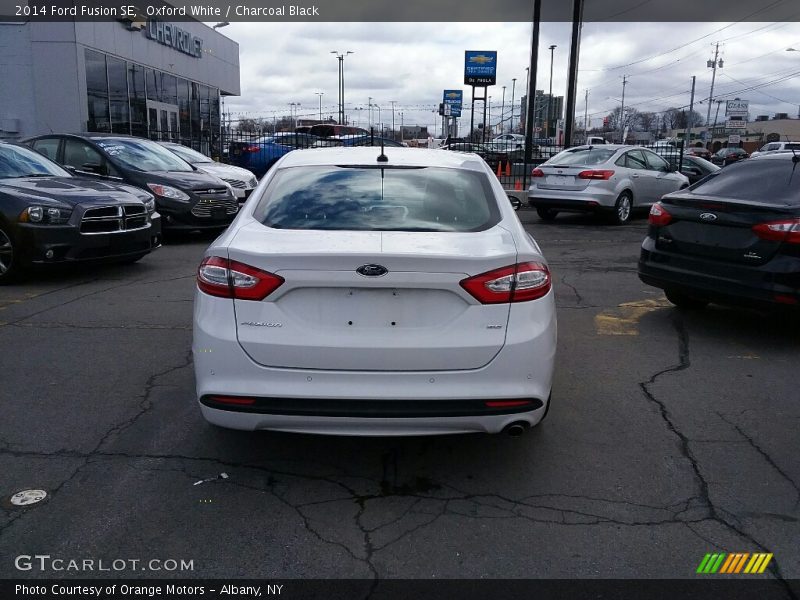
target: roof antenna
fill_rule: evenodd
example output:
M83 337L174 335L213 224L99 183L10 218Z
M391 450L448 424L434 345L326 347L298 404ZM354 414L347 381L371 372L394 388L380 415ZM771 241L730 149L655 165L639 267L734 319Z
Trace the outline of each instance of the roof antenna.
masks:
M785 134L786 139L787 143L787 148L791 150L793 155L793 163L796 165L799 161L800 163L800 155L797 154L795 150L794 144L790 142L788 134Z
M384 150L384 140L381 136L381 153L377 158L377 162L388 162L388 157L385 155Z

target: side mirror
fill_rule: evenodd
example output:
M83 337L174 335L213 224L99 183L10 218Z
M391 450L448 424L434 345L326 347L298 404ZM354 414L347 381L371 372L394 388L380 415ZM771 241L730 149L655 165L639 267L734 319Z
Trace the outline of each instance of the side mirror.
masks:
M514 210L517 211L521 208L521 202L517 197L507 194L507 196Z
M94 163L84 163L81 167L82 171L93 173L99 175L107 175L107 170L102 164Z

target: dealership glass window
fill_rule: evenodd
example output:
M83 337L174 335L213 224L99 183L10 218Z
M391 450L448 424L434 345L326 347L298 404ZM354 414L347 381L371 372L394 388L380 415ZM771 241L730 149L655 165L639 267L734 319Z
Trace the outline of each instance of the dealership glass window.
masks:
M106 55L85 48L85 63L88 110L88 120L87 127L88 131L105 132L110 132L109 103L109 93L106 66Z
M162 102L174 105L178 105L177 94L177 76L162 73Z
M128 62L128 84L130 104L130 115L131 135L142 137L147 137L147 100L145 84L145 68Z
M178 78L177 83L177 90L179 113L179 120L180 130L182 138L187 138L191 136L190 115L190 86L187 80Z
M161 81L158 75L160 73L151 69L145 69L146 73L146 91L148 100L157 101L161 101Z
M200 136L201 127L200 114L200 93L199 91L200 85L196 83L191 83L191 91L190 112L192 147L199 151L198 143Z
M108 79L111 128L112 132L130 134L130 122L127 77L125 61L110 56L106 56Z
M200 116L202 124L202 129L205 131L209 129L210 123L210 105L209 98L210 90L206 85L199 85L200 105Z

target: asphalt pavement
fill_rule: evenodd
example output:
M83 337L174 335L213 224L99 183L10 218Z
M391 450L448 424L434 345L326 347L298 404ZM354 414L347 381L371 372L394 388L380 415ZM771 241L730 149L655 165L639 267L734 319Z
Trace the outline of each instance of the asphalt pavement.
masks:
M638 282L635 265L646 225L643 217L619 228L582 216L562 216L550 225L539 222L532 210L518 213L548 256L554 277L559 323L559 345L552 408L546 421L520 438L480 435L401 439L345 438L221 430L205 424L196 405L190 349L194 272L210 237L189 237L165 246L135 265L51 270L0 292L0 578L87 577L482 578L692 578L706 552L774 553L764 577L800 578L800 481L797 359L800 340L798 324L757 312L713 306L697 313L671 308L660 291ZM114 573L19 570L14 557L39 553L69 559L191 560L189 571L142 570L140 565ZM25 509L7 502L14 492L32 488L46 490L48 499Z

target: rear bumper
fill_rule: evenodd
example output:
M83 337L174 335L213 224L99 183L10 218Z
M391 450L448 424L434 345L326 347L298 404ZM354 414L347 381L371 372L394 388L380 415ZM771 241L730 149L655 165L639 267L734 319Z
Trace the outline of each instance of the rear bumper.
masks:
M549 190L531 187L528 192L528 202L531 207L553 209L570 212L599 212L613 210L618 196L612 191L608 191L588 188L584 191L567 191Z
M270 430L345 435L432 435L448 433L482 432L497 433L510 423L522 421L534 426L544 415L551 389L556 347L556 326L552 292L544 298L527 304L541 304L535 310L548 312L551 317L546 327L537 329L526 322L525 308L509 321L506 344L489 364L479 369L456 371L334 371L265 367L252 362L236 340L236 326L232 301L208 296L198 292L195 299L193 349L197 395L202 413L209 422L225 427L246 430ZM213 395L254 397L275 403L248 411L240 407L221 407L207 399ZM531 405L487 411L485 400L513 400L530 399Z
M679 291L694 297L716 303L760 308L793 307L800 309L800 258L785 256L776 257L766 265L756 267L734 264L725 264L698 257L674 255L658 251L652 238L647 236L643 243L638 268L639 277L642 282L655 287Z

